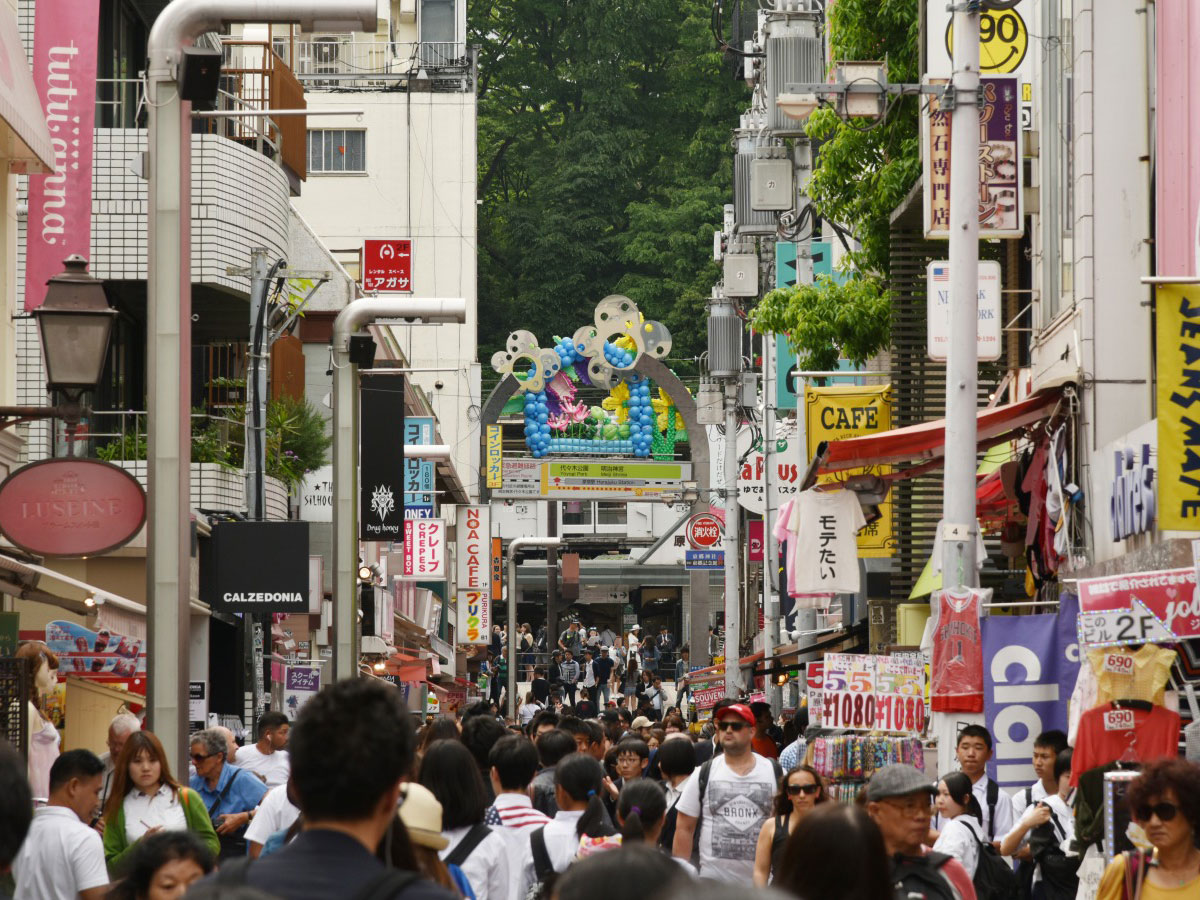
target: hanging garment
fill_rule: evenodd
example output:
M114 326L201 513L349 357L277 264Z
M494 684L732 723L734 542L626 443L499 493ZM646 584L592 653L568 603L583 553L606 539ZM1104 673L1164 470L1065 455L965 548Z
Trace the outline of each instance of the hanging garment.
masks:
M856 494L847 490L825 492L812 490L801 493L792 510L789 527L798 534L794 553L796 593L807 594L836 593L857 593L860 588L859 564L855 534L867 524Z
M967 589L963 592L934 591L932 599L936 620L932 629L931 710L944 712L983 712L983 668L980 623L981 602L992 595L990 590Z
M1169 678L1171 668L1177 656L1176 651L1151 644L1145 644L1135 652L1127 647L1097 648L1087 651L1088 660L1097 680L1095 706L1121 699L1143 700L1158 705L1163 705L1165 688Z
M1072 763L1072 786L1077 785L1080 774L1090 769L1120 760L1127 755L1140 762L1166 757L1177 757L1181 722L1179 714L1160 706L1153 706L1149 711L1132 708L1118 708L1110 703L1086 711L1081 718Z

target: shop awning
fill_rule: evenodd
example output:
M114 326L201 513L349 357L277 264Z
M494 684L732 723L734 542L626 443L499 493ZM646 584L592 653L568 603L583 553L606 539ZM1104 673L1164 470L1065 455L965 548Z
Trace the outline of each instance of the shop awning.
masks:
M817 475L870 466L889 465L902 463L939 461L945 456L945 419L941 419L880 433L842 440L825 442L818 446ZM986 447L1025 427L1052 416L1062 397L1061 390L1056 388L1038 394L1016 403L980 410L977 415L977 442Z
M55 157L46 120L19 36L15 14L6 6L0 13L0 58L7 63L0 66L0 142L0 157L10 160L10 171L29 174L45 174L55 172Z
M845 628L809 636L808 641L776 647L773 655L763 657L754 670L754 676L777 674L795 669L802 663L818 657L825 652L855 652L864 647L868 632L868 625L864 620Z

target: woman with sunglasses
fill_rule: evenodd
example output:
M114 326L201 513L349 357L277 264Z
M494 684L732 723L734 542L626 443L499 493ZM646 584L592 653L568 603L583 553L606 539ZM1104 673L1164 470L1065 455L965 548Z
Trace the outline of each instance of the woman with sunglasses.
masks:
M1114 859L1105 872L1097 894L1097 900L1182 900L1200 897L1200 851L1197 847L1197 838L1200 833L1200 766L1181 759L1166 759L1147 763L1138 778L1130 783L1126 797L1133 821L1142 828L1153 847L1152 854L1136 851L1124 853Z
M763 823L759 835L756 849L753 881L756 886L763 887L779 873L783 860L783 854L788 838L796 829L804 818L820 804L829 800L822 780L814 769L806 765L798 765L783 776L774 803L774 815Z

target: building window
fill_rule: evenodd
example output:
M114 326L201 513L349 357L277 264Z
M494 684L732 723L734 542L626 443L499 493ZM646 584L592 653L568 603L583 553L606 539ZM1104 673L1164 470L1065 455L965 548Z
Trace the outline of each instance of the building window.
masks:
M365 172L365 130L354 130L330 129L326 130L309 130L308 135L308 173L318 173Z
M592 526L592 504L579 501L568 501L561 504L560 509L561 522L563 526Z
M598 525L619 525L623 526L627 524L627 505L622 502L611 502L599 501L597 505L597 511L596 520Z

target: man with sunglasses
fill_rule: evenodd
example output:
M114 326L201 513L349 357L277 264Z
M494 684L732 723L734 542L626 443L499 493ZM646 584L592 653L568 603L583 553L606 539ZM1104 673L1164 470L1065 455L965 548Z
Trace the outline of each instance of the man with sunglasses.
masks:
M866 811L880 828L892 868L891 876L898 896L931 900L975 900L976 896L971 878L959 862L947 855L930 851L923 845L932 811L932 796L935 790L926 775L910 765L894 764L875 771L866 789Z
M723 753L705 764L685 785L676 807L677 815L673 854L681 859L691 859L697 821L700 826L699 856L701 877L748 884L752 879L757 839L762 824L770 815L779 777L776 763L755 753L752 748L755 718L749 707L736 701L725 700L718 703L713 715Z
M258 777L228 761L228 747L225 736L214 727L193 734L190 743L190 757L197 773L190 778L190 785L203 799L221 844L220 860L247 854L245 832L268 788Z

